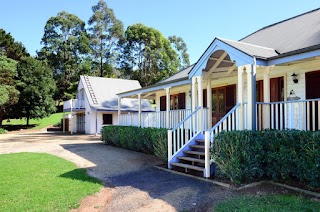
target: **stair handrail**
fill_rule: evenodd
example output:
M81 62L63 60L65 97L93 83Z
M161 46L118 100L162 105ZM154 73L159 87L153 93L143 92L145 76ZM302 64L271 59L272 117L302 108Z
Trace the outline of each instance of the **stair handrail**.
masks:
M169 163L171 159L173 155L174 155L182 149L186 144L186 136L188 141L199 131L198 128L197 121L193 121L192 122L191 118L195 118L194 120L196 120L196 117L193 117L197 115L199 111L202 107L200 106L196 108L195 109L195 110L185 118L178 124L173 128L168 130L168 161ZM185 129L184 127L188 122L189 120L189 127L190 129ZM185 134L181 134L181 130L183 132L186 130L189 132ZM182 141L179 139L183 139Z
M229 121L229 125L227 131L233 130L237 130L239 128L238 127L235 122L236 121L235 118L237 110L241 104L242 103L238 103L219 121L209 130L207 131L205 131L205 177L210 177L211 173L210 166L212 162L211 160L210 151L211 144L212 144L214 140L215 132L217 132L219 130L220 133L222 131L223 125L227 125L226 121L228 120ZM232 115L233 121L233 126L230 127L231 117Z

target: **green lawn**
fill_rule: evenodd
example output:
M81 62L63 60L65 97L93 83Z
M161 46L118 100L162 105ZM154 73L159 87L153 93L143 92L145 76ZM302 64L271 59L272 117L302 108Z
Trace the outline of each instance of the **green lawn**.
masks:
M56 113L54 114L53 114L48 117L41 119L30 119L29 123L31 126L32 127L28 129L41 129L51 125L53 125L60 122L62 118L63 114L64 113ZM10 119L10 123L6 120L3 121L4 128L9 130L14 129L12 130L17 130L20 128L18 127L25 129L26 121L26 119L22 118L24 119Z
M15 154L8 154L0 155L0 211L66 211L78 207L81 199L98 191L102 188L101 182L87 175L85 170L77 168L74 164L58 157L47 154L33 153L17 153Z
M255 196L246 196L229 200L221 203L216 206L213 211L221 212L240 211L288 211L292 212L313 211L320 211L320 202L313 201L308 199L296 196L282 195L269 195L267 196L263 196L259 197Z

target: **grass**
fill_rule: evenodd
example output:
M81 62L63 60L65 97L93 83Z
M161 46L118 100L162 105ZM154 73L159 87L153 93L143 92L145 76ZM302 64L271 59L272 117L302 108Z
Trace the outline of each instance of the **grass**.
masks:
M4 129L0 128L0 134L5 134L7 131Z
M57 123L61 121L63 114L64 113L57 113L53 114L48 117L41 119L30 119L29 124L30 124L30 128L27 129L33 129L37 130L38 129L42 129L51 125L57 124ZM25 118L21 119L10 119L10 123L6 120L3 121L3 128L10 130L17 130L22 128L25 129L26 127L26 119Z
M319 211L320 206L320 202L313 201L302 197L286 195L269 195L265 196L246 196L229 200L218 204L213 210L218 212L241 211L288 211L292 212L309 211Z
M86 170L77 168L73 163L52 155L40 153L17 153L13 154L8 154L0 155L0 211L66 211L78 207L81 199L98 191L102 188L101 182L87 175Z

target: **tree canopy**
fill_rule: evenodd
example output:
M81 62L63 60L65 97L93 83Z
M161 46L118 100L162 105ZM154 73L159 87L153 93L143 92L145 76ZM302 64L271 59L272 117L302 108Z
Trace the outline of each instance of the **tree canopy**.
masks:
M102 0L100 0L97 4L92 7L93 14L88 21L89 27L88 29L90 38L90 46L91 46L94 63L94 69L98 65L100 72L100 77L113 75L108 70L108 66L113 65L115 61L117 55L116 49L118 41L123 35L123 25L121 21L117 19L112 9L108 7L106 3Z
M26 57L21 60L17 67L18 77L20 79L20 83L17 87L20 92L20 96L18 104L19 108L19 112L21 113L20 117L26 117L27 121L27 125L29 125L29 118L43 118L48 116L56 110L54 102L53 97L56 87L54 80L53 81L52 71L45 62L35 59L31 57Z
M16 42L12 36L11 37L10 33L6 33L6 31L2 29L0 29L0 55L4 55L9 58L16 60L21 60L19 59L23 56L29 56L26 49L23 45L22 43Z
M16 104L18 102L19 96L19 92L16 88L17 82L15 78L17 75L16 67L18 63L14 60L0 55L0 108L0 127L2 126L2 122L5 116L10 112L12 105Z
M177 72L180 65L180 60L179 60L177 52L173 49L169 40L163 36L161 32L153 28L146 26L142 24L136 24L129 26L125 32L125 39L123 45L122 66L126 73L133 79L139 80L142 86L147 86L155 83L162 79L167 77Z
M58 100L66 100L73 97L75 94L75 90L72 84L78 82L79 75L86 70L85 66L88 66L86 57L90 50L90 42L85 27L85 23L75 15L62 11L56 16L49 19L46 24L44 30L44 34L42 39L42 43L44 46L39 53L39 57L42 59L46 59L54 71L54 75L58 88L55 98Z

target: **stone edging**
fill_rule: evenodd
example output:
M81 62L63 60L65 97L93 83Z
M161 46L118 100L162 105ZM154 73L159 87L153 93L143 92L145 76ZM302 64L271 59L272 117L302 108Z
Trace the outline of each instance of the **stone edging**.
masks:
M274 185L275 185L291 190L309 195L316 196L314 197L320 198L320 193L315 192L299 188L283 184L271 181L261 181L248 184L245 185L240 187L234 187L234 186L230 184L204 178L191 175L185 173L179 172L172 170L167 169L162 167L156 166L152 166L155 168L172 173L192 178L206 182L207 182L220 186L230 189L238 191L241 190L248 188L254 187L262 184L263 183L268 183Z

